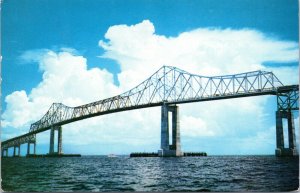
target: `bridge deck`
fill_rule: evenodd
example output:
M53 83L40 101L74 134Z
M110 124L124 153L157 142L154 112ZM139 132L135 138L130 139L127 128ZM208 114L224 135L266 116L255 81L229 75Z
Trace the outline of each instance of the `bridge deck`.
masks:
M267 95L276 95L278 91L282 92L288 92L292 90L299 90L299 86L297 85L288 85L290 86L286 86L278 87L277 92L276 90L262 91L264 92L243 93L234 95L216 96L208 98L196 99L188 99L180 101L170 101L172 102L165 101L165 103L170 104L179 104L197 102L211 101L218 100L237 98L246 97L256 96ZM73 122L97 116L108 114L125 111L138 109L145 108L160 106L164 103L162 102L158 103L157 103L142 105L129 107L111 110L83 116L82 117L78 117L71 120L66 120L56 124L51 125L53 126L64 125ZM2 144L3 144L16 140L26 137L51 129L51 126L42 129L30 132L10 139L2 142ZM292 109L295 110L297 109Z
M28 133L3 141L1 145L10 144L14 141L26 141L27 138L44 131L48 130L54 126L59 126L84 119L107 114L130 110L160 106L164 103L171 104L179 104L195 102L199 102L237 98L264 95L277 95L299 90L299 85L290 85L284 86L272 72L257 71L225 76L208 77L191 74L182 70L172 67L162 67L149 78L134 88L120 95L91 103L75 107L69 107L59 103L54 103L43 117L38 121L32 124Z

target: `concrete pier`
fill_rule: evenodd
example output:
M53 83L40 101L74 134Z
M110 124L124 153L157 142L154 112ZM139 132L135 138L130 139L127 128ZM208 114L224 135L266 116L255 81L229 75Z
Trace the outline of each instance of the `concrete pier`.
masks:
M52 127L50 131L50 143L49 154L60 154L64 153L62 151L62 127L60 126L55 126L57 127ZM58 132L58 134L57 141L58 139L57 148L57 152L54 151L54 146L55 134L55 130L59 131Z
M30 149L30 145L33 144L34 145L33 154L36 154L36 141L32 141L34 142L28 142L27 145L27 155L29 155L31 154L30 151L31 153Z
M275 151L275 155L278 156L292 156L297 155L295 140L295 131L294 120L293 115L291 111L277 111L276 114L276 143L277 147ZM289 147L287 148L284 147L284 136L282 119L287 119L288 123L288 135Z
M161 148L158 152L158 155L164 157L168 157L183 156L182 151L181 153L180 133L179 108L175 105L170 106L172 105L163 104L161 110ZM169 135L169 112L173 113L172 114L172 142L170 146Z
M36 140L34 143L34 154L36 154Z
M2 149L2 157L8 157L8 148L4 148L6 149Z
M31 154L30 153L30 143L27 143L27 155Z
M169 150L169 131L168 114L168 110L167 105L164 104L161 109L161 150Z
M16 145L18 146L14 146L13 155L13 157L19 157L20 155L20 145ZM16 150L17 148L18 150L19 151Z
M295 132L294 118L293 113L289 112L287 116L288 122L288 128L289 144L289 148L294 149L296 149Z
M49 150L49 154L53 154L54 152L54 128L52 127L50 131L50 143Z
M58 137L57 150L58 154L62 154L63 153L62 150L62 127L60 126L57 128L58 132Z
M282 113L279 111L277 111L276 114L276 141L277 149L283 149L284 147L284 141L283 128L282 117Z

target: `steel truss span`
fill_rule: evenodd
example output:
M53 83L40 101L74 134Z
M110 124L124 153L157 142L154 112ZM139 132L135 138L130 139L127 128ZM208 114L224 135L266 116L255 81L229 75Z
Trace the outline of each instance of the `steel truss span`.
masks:
M172 66L163 66L151 76L140 84L132 89L122 94L109 98L80 106L72 107L67 106L61 103L53 103L47 113L38 121L32 124L28 133L18 137L2 142L2 146L17 139L20 140L33 139L27 136L35 136L34 134L50 129L53 127L100 115L129 110L157 106L164 104L176 104L214 100L243 97L262 95L278 95L278 105L280 104L282 108L292 108L289 110L295 110L299 108L297 101L290 105L286 98L292 98L298 101L299 95L299 91L298 85L284 86L276 76L272 72L260 71L256 71L230 75L209 77L192 74ZM283 94L279 93L281 89Z

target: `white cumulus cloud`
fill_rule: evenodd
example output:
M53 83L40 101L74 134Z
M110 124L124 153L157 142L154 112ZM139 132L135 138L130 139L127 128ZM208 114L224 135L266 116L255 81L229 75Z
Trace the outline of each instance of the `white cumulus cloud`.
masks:
M86 59L83 57L74 55L68 52L62 52L56 53L51 50L40 52L41 51L25 53L26 59L30 60L29 56L36 58L40 68L43 73L43 79L39 84L28 93L24 91L16 91L6 97L7 108L3 114L3 119L4 126L9 126L18 128L38 120L42 115L46 113L53 102L61 102L69 106L75 106L105 98L118 93L118 88L113 83L113 75L107 71L97 68L87 69Z
M211 28L201 28L179 34L177 37L169 37L155 34L155 27L150 21L146 20L138 24L130 26L122 25L118 25L110 27L105 35L106 41L100 39L99 44L106 52L102 57L113 59L119 63L122 71L118 76L120 82L124 89L128 89L140 82L163 65L175 66L196 74L206 75L211 76L237 73L256 70L266 69L261 63L268 61L286 62L298 61L298 46L296 42L286 41L282 41L270 38L261 32L251 29L243 29L239 30Z

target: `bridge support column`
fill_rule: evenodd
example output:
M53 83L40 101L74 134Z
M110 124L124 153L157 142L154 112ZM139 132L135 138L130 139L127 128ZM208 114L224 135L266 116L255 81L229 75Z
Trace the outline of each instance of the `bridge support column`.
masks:
M13 154L13 158L14 157L20 156L20 145L16 146L14 146ZM16 149L18 148L18 153Z
M50 133L50 145L49 154L61 154L63 153L62 148L62 127L60 126L55 126L57 127L52 127ZM55 134L55 130L59 131L58 132L58 134L57 141L58 139L57 146L57 152L55 152L54 147Z
M31 149L30 145L33 144L33 153L35 156L36 152L36 141L30 141L29 143L28 141L27 148L27 155L30 155L31 153L30 149Z
M53 154L54 152L54 129L53 126L50 130L50 143L49 154Z
M283 128L282 117L282 113L279 111L277 111L276 114L276 141L277 149L280 149L279 150L284 148L284 143ZM276 154L277 156L277 151L276 149ZM281 152L278 152L278 154L279 153Z
M9 149L6 148L2 149L2 157L8 157L8 150Z
M27 147L27 155L31 154L30 153L30 142L28 142Z
M57 130L58 130L58 139L57 148L58 154L62 154L62 128L60 125Z
M291 111L277 111L276 114L276 142L277 148L275 151L275 155L278 156L292 156L297 155L295 143L295 131L294 120L293 115ZM288 131L289 147L287 148L284 147L284 136L282 120L283 118L287 119L288 123Z
M288 121L288 128L289 144L289 148L294 149L296 149L296 143L295 138L296 140L295 133L295 128L294 121L294 117L292 112L289 112L287 117Z
M13 153L13 157L17 156L16 155L16 146L14 146Z
M36 153L36 141L34 141L34 156Z
M164 150L169 150L169 131L168 114L168 109L166 104L164 104L161 109L161 149Z
M158 151L159 155L159 156L166 157L182 156L180 138L180 129L179 110L177 105L173 106L165 104L163 104L161 111L161 150ZM172 143L170 146L169 135L169 112L173 113L172 114Z

